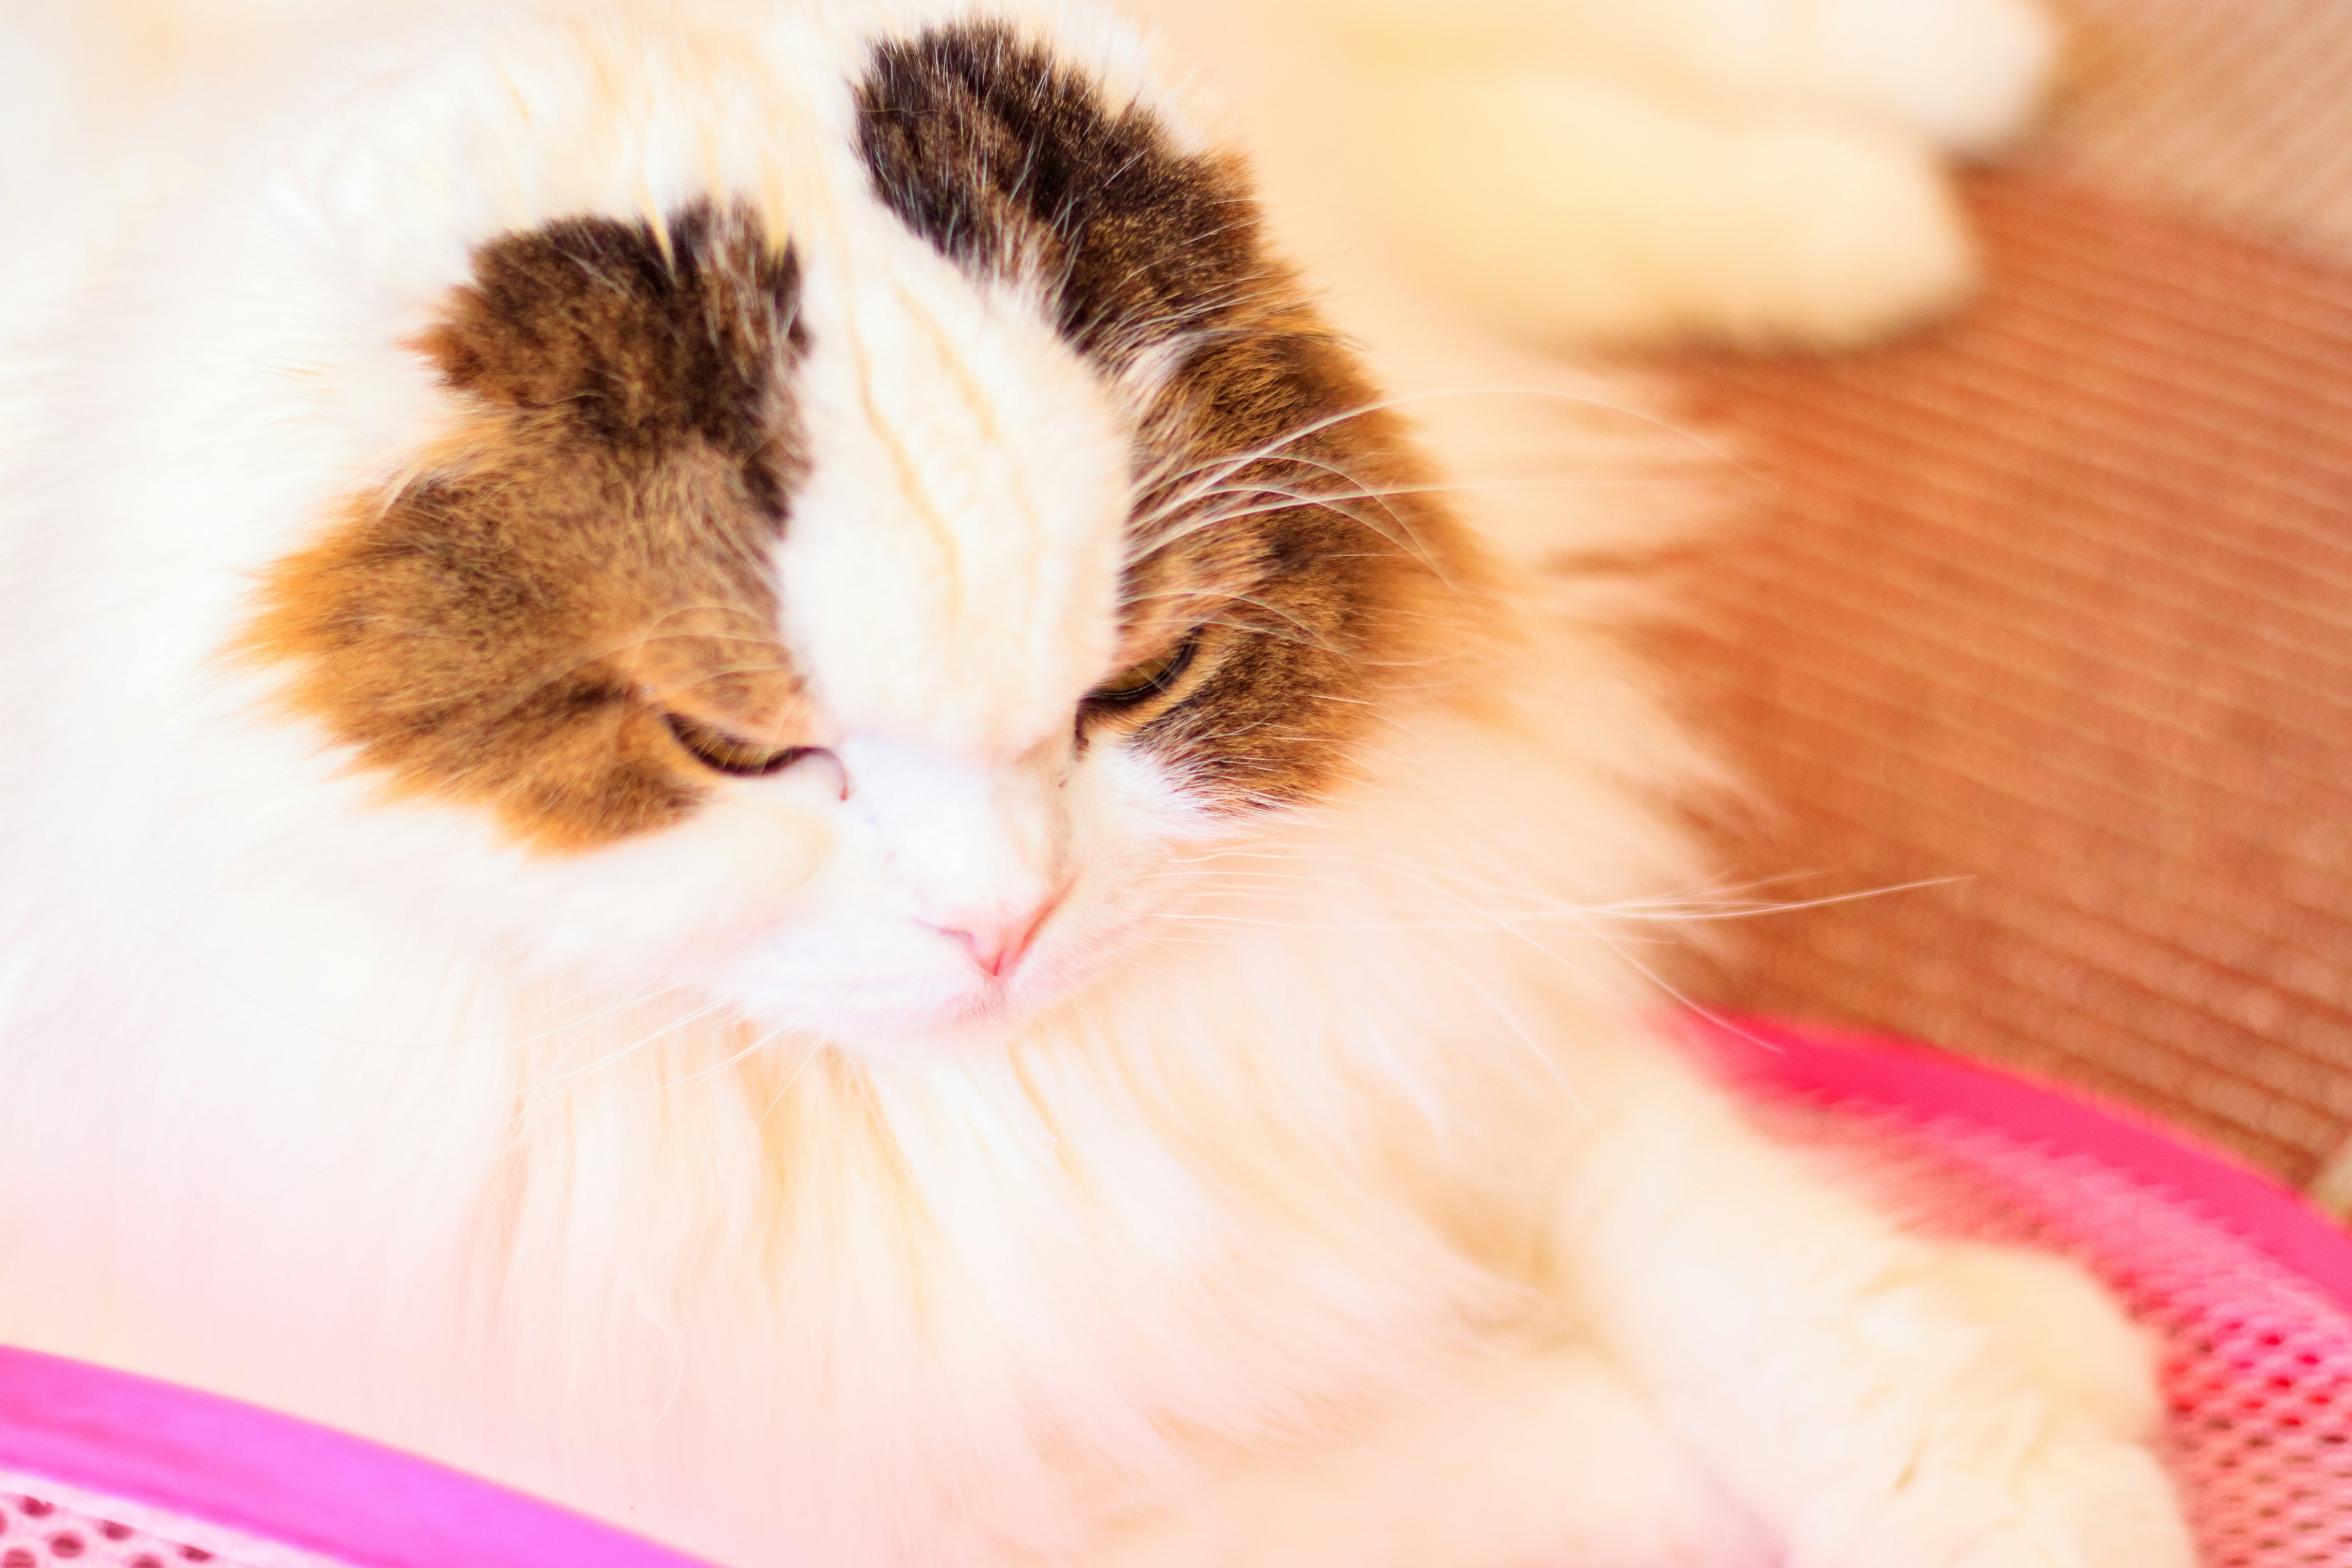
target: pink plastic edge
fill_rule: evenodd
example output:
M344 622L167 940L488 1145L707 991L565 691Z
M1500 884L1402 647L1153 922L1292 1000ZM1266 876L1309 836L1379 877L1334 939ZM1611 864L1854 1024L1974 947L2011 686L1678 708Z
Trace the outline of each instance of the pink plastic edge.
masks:
M2292 1189L2228 1154L2125 1109L1906 1041L1862 1033L1761 1019L1693 1015L1682 1026L1734 1081L1830 1102L1929 1113L1986 1126L2052 1148L2091 1156L2171 1195L2298 1274L2347 1310L2352 1310L2352 1237Z
M152 1380L26 1351L0 1349L0 1466L211 1524L362 1568L695 1568L706 1565L631 1535L417 1458L236 1402Z
M363 1568L708 1568L658 1545L422 1459L224 1398L35 1352L0 1349L0 1466L200 1521ZM1847 1105L1934 1112L2094 1157L2187 1202L2352 1309L2352 1240L2287 1189L2232 1160L2123 1111L1900 1041L1757 1019L1690 1016L1678 1026L1730 1077L1764 1089Z

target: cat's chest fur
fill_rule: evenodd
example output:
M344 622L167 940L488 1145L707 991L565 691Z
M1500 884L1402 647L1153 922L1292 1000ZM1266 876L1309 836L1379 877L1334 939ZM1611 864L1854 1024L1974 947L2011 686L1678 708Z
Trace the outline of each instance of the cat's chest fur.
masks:
M8 1337L223 1387L447 1458L736 1562L763 1561L784 1540L826 1562L944 1562L1077 1551L1097 1526L1184 1496L1205 1459L1378 1415L1393 1396L1444 1379L1495 1327L1548 1318L1493 1262L1531 1232L1507 1198L1533 1201L1551 1127L1576 1110L1542 1070L1452 1077L1442 1058L1490 1052L1490 1010L1526 978L1459 947L1420 969L1408 944L1352 938L1248 943L1043 1029L1010 1056L859 1072L823 1057L740 1058L740 1037L647 1015L509 1030L495 1061L424 1045L307 1071L316 1035L229 1039L148 1016L113 1079L144 1078L142 1091L91 1093L89 1069L21 1088L78 1122L72 1139L10 1152L16 1191L79 1192L18 1233L8 1311ZM1360 921L1368 905L1344 899L1295 909L1305 922ZM224 1076L269 1075L273 1127ZM1561 1000L1528 986L1507 1004L1520 1013Z

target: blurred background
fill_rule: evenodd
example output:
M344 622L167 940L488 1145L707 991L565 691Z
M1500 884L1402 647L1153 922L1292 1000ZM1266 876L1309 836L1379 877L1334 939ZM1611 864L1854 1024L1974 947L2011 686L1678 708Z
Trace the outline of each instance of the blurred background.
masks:
M1885 1028L2082 1085L2187 1126L2352 1215L2352 13L2338 0L2060 0L2072 36L2054 110L2029 144L1963 184L1988 255L1988 292L1955 320L1888 346L1835 357L1686 356L1671 366L1696 424L1728 432L1747 521L1682 566L1693 613L1664 637L1684 701L1760 788L1757 811L1721 828L1721 853L1749 897L1796 901L1928 884L1744 921L1697 993L1714 1005Z

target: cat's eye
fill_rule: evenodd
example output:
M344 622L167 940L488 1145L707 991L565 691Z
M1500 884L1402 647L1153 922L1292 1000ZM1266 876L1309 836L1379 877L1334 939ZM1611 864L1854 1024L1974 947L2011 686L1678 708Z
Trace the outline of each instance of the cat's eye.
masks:
M1165 654L1129 668L1088 694L1087 703L1097 709L1134 707L1170 689L1182 675L1193 660L1201 638L1197 630Z
M810 756L820 754L821 749L808 746L768 747L740 738L671 711L663 713L664 722L679 745L707 768L735 777L758 777L776 773Z

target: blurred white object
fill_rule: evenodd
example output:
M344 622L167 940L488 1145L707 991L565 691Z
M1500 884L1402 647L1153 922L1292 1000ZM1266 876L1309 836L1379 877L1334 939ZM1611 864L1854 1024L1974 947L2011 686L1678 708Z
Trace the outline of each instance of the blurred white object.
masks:
M1367 242L1489 324L1554 343L1638 343L1696 339L1759 346L1845 347L1920 322L1965 299L1976 278L1973 247L1944 169L1948 159L1997 153L2030 125L2052 78L2059 40L2033 0L1137 0L1158 25L1213 63L1211 76L1237 94L1284 209L1307 214L1320 264L1344 267Z

